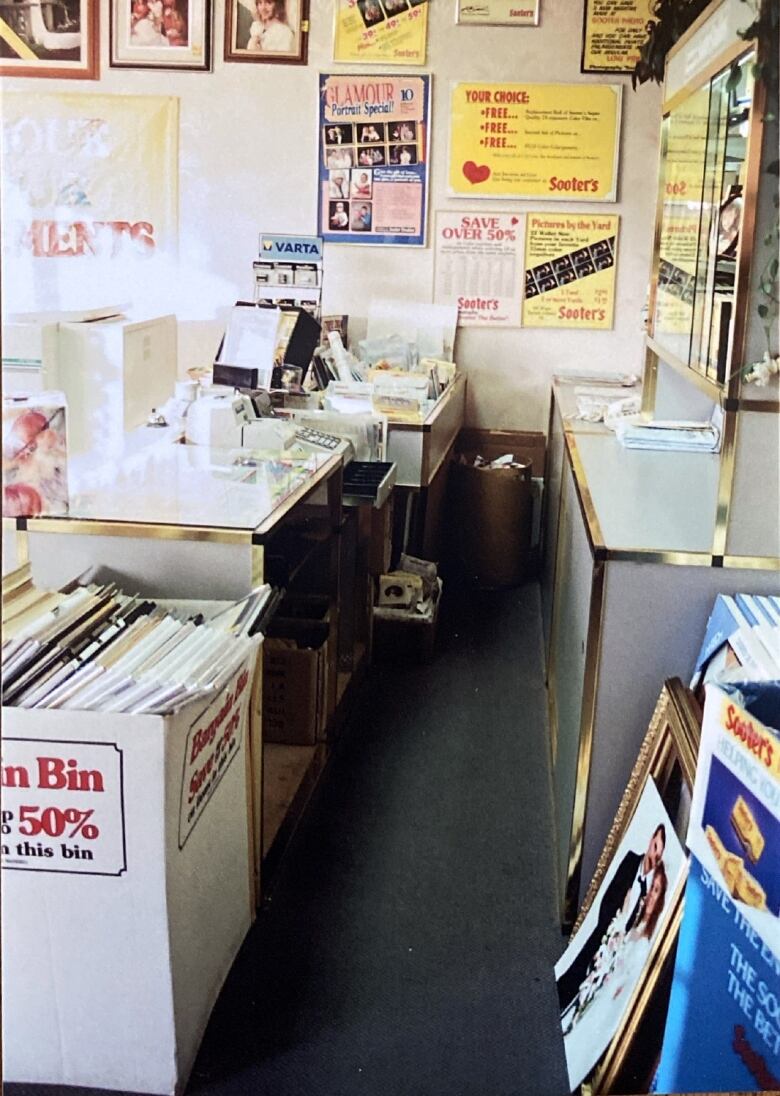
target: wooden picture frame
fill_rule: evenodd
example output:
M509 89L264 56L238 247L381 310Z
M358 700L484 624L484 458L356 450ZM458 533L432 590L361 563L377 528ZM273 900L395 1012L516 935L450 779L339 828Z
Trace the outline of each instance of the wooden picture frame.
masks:
M597 896L601 883L635 811L648 779L652 778L679 840L684 846L700 737L701 711L692 694L675 678L665 682L622 799L573 930L574 936ZM581 1086L582 1096L612 1093L647 1093L659 1060L683 906L684 886L673 893L670 913L653 944L643 975L634 989L615 1034L589 1077Z
M241 62L295 64L307 64L309 21L309 0L226 0L225 13L224 61L229 62Z
M34 4L5 5L0 18L0 76L84 79L97 80L99 75L99 0L43 0Z
M177 70L186 71L211 71L212 25L212 0L110 0L110 64L112 68Z

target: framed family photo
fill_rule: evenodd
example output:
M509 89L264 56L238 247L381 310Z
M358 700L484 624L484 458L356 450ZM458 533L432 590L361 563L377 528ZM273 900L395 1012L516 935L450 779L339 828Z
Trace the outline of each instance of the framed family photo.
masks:
M116 68L151 68L175 70L211 71L211 43L212 13L211 0L110 0L110 65Z
M226 0L224 61L240 61L268 63L305 64L307 59L308 35L308 0Z
M0 75L13 76L86 79L97 79L99 74L99 33L98 0L43 0L33 3L3 3L0 15Z
M555 970L569 1079L572 1089L581 1084L584 1096L617 1092L648 1093L660 1056L688 866L684 845L690 811L700 729L700 712L693 697L676 678L664 686L569 943Z

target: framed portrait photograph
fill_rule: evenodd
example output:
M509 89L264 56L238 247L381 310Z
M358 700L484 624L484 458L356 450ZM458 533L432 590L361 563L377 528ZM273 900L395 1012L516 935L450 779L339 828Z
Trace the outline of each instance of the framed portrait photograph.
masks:
M117 68L149 68L197 71L211 71L212 0L110 0L110 66Z
M228 62L237 61L296 64L305 64L307 59L308 35L308 0L226 0L224 60Z
M684 845L690 812L700 730L700 710L691 693L675 678L665 683L567 948L555 968L563 1035L570 1083L588 1096L604 1093L649 1091L660 1056L688 867Z
M12 76L88 79L97 79L99 75L99 0L42 0L34 3L3 3L0 18L0 75Z

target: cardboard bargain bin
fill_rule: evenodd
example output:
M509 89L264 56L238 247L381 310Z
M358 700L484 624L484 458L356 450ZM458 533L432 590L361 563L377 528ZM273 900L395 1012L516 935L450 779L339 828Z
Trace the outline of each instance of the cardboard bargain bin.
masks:
M252 920L246 757L251 683L256 651L238 665L226 687L211 701L199 700L169 717L73 711L4 709L2 755L3 1080L98 1087L168 1095L183 1090L214 1002Z

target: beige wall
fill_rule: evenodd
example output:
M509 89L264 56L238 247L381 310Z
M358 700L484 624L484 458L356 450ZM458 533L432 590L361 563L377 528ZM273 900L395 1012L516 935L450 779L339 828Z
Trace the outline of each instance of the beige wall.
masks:
M112 70L107 66L108 21L106 12L101 31L103 72L100 82L5 80L8 90L174 95L180 97L180 240L178 265L172 264L162 284L107 287L112 300L133 297L135 304L178 313L180 321L180 367L208 363L219 339L225 308L237 298L251 294L251 269L259 231L308 234L316 232L317 124L317 72L331 69L332 0L311 0L311 32L308 67L223 63L223 0L216 0L214 72L210 74ZM582 0L542 0L542 22L538 28L455 27L454 0L431 0L428 70L434 74L430 213L439 208L469 210L468 202L445 198L449 86L454 80L608 81L624 83L618 203L599 207L621 215L615 326L610 332L554 332L542 330L460 331L456 357L469 376L468 417L474 425L544 430L551 372L570 365L624 371L641 369L641 317L648 277L655 196L660 97L656 87L631 91L629 77L580 76ZM433 250L326 245L324 310L354 316L353 333L359 334L371 295L432 299ZM545 203L487 202L478 207L518 211L545 207ZM546 203L548 209L590 210L592 203ZM26 307L47 307L56 301L33 300Z

